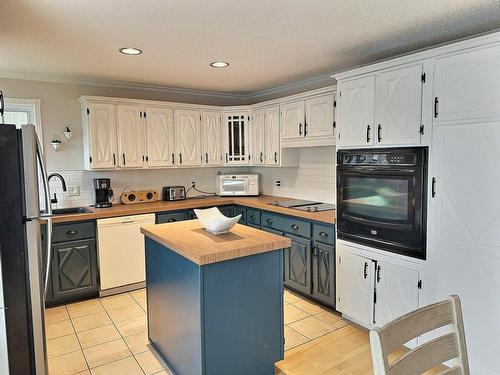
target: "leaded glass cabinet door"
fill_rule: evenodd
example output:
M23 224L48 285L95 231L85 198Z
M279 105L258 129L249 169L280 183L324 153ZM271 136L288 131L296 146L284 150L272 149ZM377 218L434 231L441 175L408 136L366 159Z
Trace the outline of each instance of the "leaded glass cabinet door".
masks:
M225 131L226 149L224 157L225 164L236 165L245 165L249 164L248 148L249 120L248 113L244 112L238 113L230 113L225 115Z

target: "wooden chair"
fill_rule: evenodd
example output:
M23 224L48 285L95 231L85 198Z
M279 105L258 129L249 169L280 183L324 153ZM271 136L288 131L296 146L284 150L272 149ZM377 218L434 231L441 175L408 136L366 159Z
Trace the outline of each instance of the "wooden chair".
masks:
M456 364L450 368L443 366L444 370L440 370L437 374L442 375L470 375L469 368L460 300L458 296L454 295L444 301L433 304L411 312L388 323L381 328L376 328L370 332L371 349L375 375L419 375L451 359L456 359ZM423 334L448 325L452 331L408 351L390 364L388 356L409 341Z

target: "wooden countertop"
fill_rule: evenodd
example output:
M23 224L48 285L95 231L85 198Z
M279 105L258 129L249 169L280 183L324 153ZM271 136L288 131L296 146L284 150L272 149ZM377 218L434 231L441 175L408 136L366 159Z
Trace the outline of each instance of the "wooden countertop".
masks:
M152 225L141 227L141 233L186 258L199 265L204 265L256 254L272 251L279 249L290 247L291 243L290 239L240 224L236 224L228 233L217 235L212 234L206 231L198 220L190 220L180 222Z
M279 213L283 214L330 224L335 224L335 210L319 212L308 212L270 205L274 201L282 201L294 198L278 197L261 195L257 197L220 197L216 196L197 199L190 199L179 201L158 201L150 203L143 203L130 205L118 204L108 208L102 208L88 207L91 213L85 213L62 215L53 215L53 223L58 223L100 219L105 218L151 213L164 212L196 208L235 204Z

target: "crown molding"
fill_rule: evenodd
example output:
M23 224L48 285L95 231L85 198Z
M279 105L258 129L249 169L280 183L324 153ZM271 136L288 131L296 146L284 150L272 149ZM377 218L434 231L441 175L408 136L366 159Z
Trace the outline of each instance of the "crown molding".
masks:
M9 72L0 70L0 78L27 80L55 83L96 86L136 90L161 92L176 95L187 95L200 98L211 98L226 99L229 101L239 101L241 105L254 104L263 100L269 100L302 92L333 85L335 81L330 74L324 74L306 79L285 84L261 90L251 91L228 92L205 90L200 90L151 84L131 83L122 81L89 79L41 74L21 73Z

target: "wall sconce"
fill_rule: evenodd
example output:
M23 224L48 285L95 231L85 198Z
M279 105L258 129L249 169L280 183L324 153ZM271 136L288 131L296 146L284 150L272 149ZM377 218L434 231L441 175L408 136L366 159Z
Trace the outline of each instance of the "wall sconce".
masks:
M72 137L72 132L68 126L66 126L65 131L63 133L67 140L70 141Z
M50 143L54 150L57 152L61 145L61 141L60 140L57 136L58 135L54 135L51 142Z

